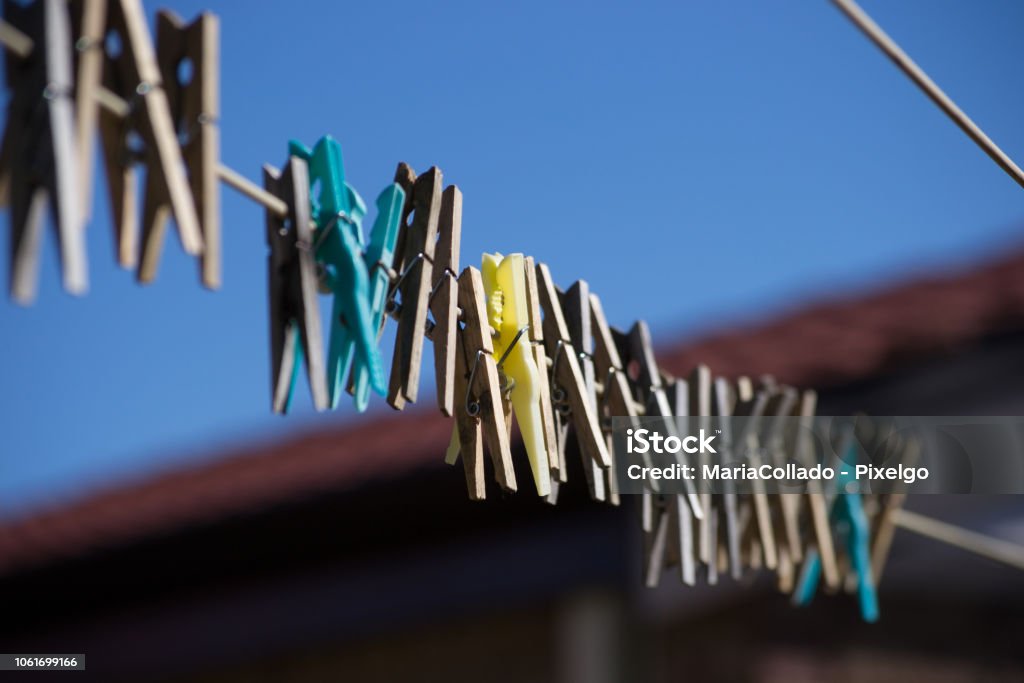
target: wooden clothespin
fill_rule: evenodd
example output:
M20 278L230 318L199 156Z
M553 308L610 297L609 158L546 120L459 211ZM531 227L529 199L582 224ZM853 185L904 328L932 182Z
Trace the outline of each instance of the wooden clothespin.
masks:
M202 236L204 248L200 261L200 273L203 286L217 290L221 283L221 228L218 166L220 161L219 103L219 18L208 11L186 26L174 12L162 10L157 13L156 46L162 84L170 111L172 124L177 133ZM169 184L151 166L145 184L142 241L138 277L141 282L150 282L155 278L164 240L167 220L173 211ZM182 69L190 69L190 73L182 73Z
M443 415L454 416L455 388L456 338L458 330L458 275L461 240L462 206L463 198L458 186L450 185L442 191L438 230L438 239L434 254L433 283L429 298L429 307L434 321L428 326L433 347L438 406Z
M434 167L417 177L408 165L401 163L396 171L395 182L400 184L406 192L406 202L403 213L395 260L396 279L392 287L396 294L401 293L401 303L397 305L398 321L388 393L388 403L399 411L417 398L423 343L433 279L433 266L440 213L443 178L440 170Z
M673 541L671 548L674 556L672 560L678 563L680 571L680 580L687 585L696 585L697 565L696 561L697 555L694 534L694 513L685 495L677 494L660 496L666 505L669 513L669 521L675 534L669 534ZM662 375L662 381L669 404L671 414L675 417L689 417L691 412L691 395L689 381ZM702 508L706 520L708 509Z
M152 176L152 196L165 196L186 254L199 255L204 248L199 218L191 191L170 107L141 3L135 0L79 0L80 24L84 26L106 5L100 42L87 45L85 51L102 48L104 52L102 82L105 88L128 103L127 112L100 111L99 120L108 183L115 222L119 264L127 268L135 268L138 258L138 234L136 165L141 163ZM99 84L81 80L77 96L81 120L96 116L80 109L98 106L96 97ZM157 235L153 234L139 277L144 281L153 274L159 253ZM154 216L161 211L154 206Z
M597 417L595 404L588 393L577 353L574 347L561 305L558 293L546 264L541 263L536 266L538 297L544 314L542 327L546 354L551 363L549 378L552 386L552 398L555 404L556 419L566 410L565 418L573 425L583 460L584 472L591 471L591 462L605 469L611 467L611 461ZM591 496L597 500L605 500L604 477L588 481Z
M731 577L737 581L742 575L742 560L740 550L739 504L733 481L723 481L724 491L717 502L724 513L725 546ZM712 411L720 420L723 454L721 458L732 458L734 450L728 418L732 416L736 400L735 394L726 378L719 377L714 380L712 387ZM697 379L703 379L704 373L697 373ZM713 554L718 550L714 549Z
M79 194L84 219L87 223L92 213L93 185L93 173L95 157L95 141L100 107L99 92L103 77L104 61L104 42L106 35L107 0L71 0L69 4L71 9L72 32L75 49L75 117L78 152L78 166Z
M763 422L763 430L762 446L770 465L784 467L786 452L784 440L787 423L798 402L799 394L794 388L779 384L773 380L763 382L762 388L768 395ZM779 493L769 498L769 502L777 502L780 523L776 524L777 535L785 541L777 546L781 566L792 567L801 562L803 557L803 548L800 526L800 494ZM781 586L788 585L789 579L780 571Z
M306 162L291 155L282 173L267 165L263 170L265 189L285 202L288 208L288 215L283 219L268 209L266 213L266 234L270 252L268 263L270 310L270 345L272 357L272 407L275 412L286 413L289 406L299 365L304 357L314 405L318 411L328 407L323 341L317 294L317 273L313 251L308 174Z
M487 314L483 281L480 271L468 266L458 277L458 305L462 312L462 326L456 338L455 404L454 408L456 424L446 456L446 463L454 464L461 453L466 476L469 495L472 500L483 500L487 494L484 477L483 446L485 440L494 468L494 476L502 488L514 492L517 487L502 403L502 393Z
M714 561L714 557L717 552L717 519L718 511L713 503L711 493L702 491L699 495L700 505L705 514L699 521L697 537L699 558L706 566L709 585L717 583L717 565ZM698 365L691 371L688 382L690 407L699 429L709 431L711 427L712 405L712 384L710 369L704 365ZM700 454L698 458L698 466L702 468L710 462L710 454Z
M527 255L524 259L524 273L529 321L528 340L520 340L520 343L528 342L535 363L545 381L541 381L538 386L544 443L549 457L548 467L550 474L550 491L548 502L552 504L557 503L559 485L565 481L565 441L558 438L560 428L551 393L551 383L546 380L548 376L549 360L545 350L539 291L537 281L535 260Z
M737 400L733 414L737 416L745 416L749 418L740 434L735 437L736 446L741 457L746 457L751 465L755 467L760 466L760 438L761 422L769 397L764 390L754 391L752 384L748 378L740 378L737 382ZM763 481L755 480L751 484L752 491L750 498L752 513L745 515L750 520L753 533L750 534L752 544L756 535L756 547L763 555L763 563L766 569L776 570L778 557L769 502Z
M625 368L632 366L637 369L637 376L631 383L635 393L635 399L644 406L646 417L666 417L665 427L672 435L677 436L676 432L675 416L666 393L653 351L649 329L644 321L637 321L627 334L611 327L612 336ZM704 513L700 500L692 481L684 480L687 500L695 519L703 519ZM692 412L694 406L691 400L689 407Z
M829 508L821 483L816 480L808 480L807 485L807 496L816 547L821 560L824 580L829 590L839 589L840 577L829 518ZM794 408L794 415L800 418L801 428L798 432L793 448L797 461L809 466L813 465L813 448L808 436L817 408L817 393L812 390L804 390L800 396L800 400Z
M577 280L564 292L556 287L556 291L564 316L571 343L578 357L586 397L600 426L601 421L599 408L596 371L593 357L594 343L592 328L591 296L588 283L583 280ZM613 465L605 467L591 458L583 467L588 484L598 500L606 500L615 505L620 504ZM607 437L604 441L610 462L612 457Z
M11 297L20 304L30 304L36 296L45 208L50 205L58 235L64 288L71 294L84 294L88 287L86 256L84 241L84 215L80 203L76 136L74 121L71 40L71 27L66 3L60 0L37 0L29 5L3 0L4 19L33 40L33 49L24 57L9 52L6 56L5 81L11 95L0 157L0 199L11 206Z

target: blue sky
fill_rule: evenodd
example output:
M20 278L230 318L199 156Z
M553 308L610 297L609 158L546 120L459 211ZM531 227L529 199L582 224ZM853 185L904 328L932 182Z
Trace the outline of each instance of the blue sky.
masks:
M329 132L343 144L349 178L369 202L385 186L400 159L420 170L436 163L465 192L463 264L478 263L482 251L525 251L547 262L561 285L584 277L601 296L613 324L646 318L660 342L778 313L803 302L879 287L917 273L963 268L1022 242L1023 193L825 0L632 3L388 3L318 2L223 2L211 8L222 16L223 159L257 181L262 163L282 164L290 137L310 143ZM264 221L260 207L224 189L224 287L218 294L204 291L175 239L169 240L157 283L144 288L115 266L106 188L100 184L88 240L92 291L82 300L60 292L53 233L48 233L39 300L27 310L0 300L0 381L4 390L0 450L0 515L18 514L108 485L211 457L226 445L273 439L315 425L359 419L349 402L325 415L313 414L304 384L287 419L269 414ZM1024 90L1018 86L1024 4L1012 1L865 0L862 5L1012 157L1024 158ZM215 3L175 0L170 3L186 19ZM10 264L0 258L0 280L6 282Z

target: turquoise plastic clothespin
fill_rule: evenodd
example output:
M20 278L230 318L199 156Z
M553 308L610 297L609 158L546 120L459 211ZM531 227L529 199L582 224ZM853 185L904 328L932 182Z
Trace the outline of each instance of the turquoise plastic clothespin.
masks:
M370 293L369 298L372 330L376 331L380 330L383 322L390 283L389 270L393 263L395 250L405 199L405 191L396 183L381 192L376 201L378 213L371 231L370 240L364 256L364 260L370 279ZM356 408L361 412L365 410L368 404L371 385L371 367L357 362L353 366Z
M832 506L831 514L836 535L845 539L851 565L857 576L857 588L860 610L863 619L871 624L880 617L876 590L872 574L870 556L870 536L868 520L863 508L860 495L855 489L856 481L852 474L839 472L836 476L838 492ZM807 556L801 575L793 594L793 604L804 606L810 603L816 591L821 576L821 559L817 551L810 551ZM847 484L853 484L848 491Z
M319 184L319 192L311 196L314 219L317 227L314 233L314 249L317 260L324 265L324 279L334 295L327 368L328 389L330 405L336 407L343 389L344 374L355 354L357 367L365 368L368 386L381 395L386 391L383 365L376 345L379 322L375 326L371 306L371 286L369 269L364 258L361 222L366 212L365 204L356 191L346 182L341 148L338 142L329 136L323 136L311 150L297 141L289 142L290 153L308 161L311 190ZM381 249L381 261L386 250Z

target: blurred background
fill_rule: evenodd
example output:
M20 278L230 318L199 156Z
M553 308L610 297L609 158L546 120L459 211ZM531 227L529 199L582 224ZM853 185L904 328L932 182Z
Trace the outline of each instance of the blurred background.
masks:
M314 414L302 379L287 419L270 414L264 219L260 206L224 190L224 287L214 294L199 287L195 264L170 238L156 283L142 288L116 266L106 186L99 182L88 238L91 291L81 300L60 291L54 233L47 233L39 299L31 309L0 300L2 411L0 415L0 647L5 652L84 652L95 680L266 681L379 680L610 681L1023 680L1024 575L899 531L880 590L882 621L864 625L850 596L819 597L809 609L793 609L764 576L691 590L667 574L657 590L642 589L640 534L633 500L618 509L590 502L578 471L554 508L523 491L473 504L466 500L462 472L442 464L451 425L435 413L429 368L418 405L396 415L380 400L363 416L344 400L337 412ZM311 143L328 132L342 142L349 179L369 201L390 181L399 160L421 170L435 164L464 191L463 266L485 251L522 251L546 262L562 287L583 277L600 296L612 325L649 321L664 369L681 376L701 361L723 376L772 374L786 383L820 388L822 414L1022 414L1024 404L1024 195L827 1L555 4L255 2L174 0L171 7L187 20L206 8L222 17L222 159L256 181L263 163L283 164L289 138ZM863 6L1012 158L1024 157L1023 92L1018 86L1024 4L1004 1L864 0ZM1024 507L1017 498L949 497L911 500L912 508L1009 540L1024 542Z

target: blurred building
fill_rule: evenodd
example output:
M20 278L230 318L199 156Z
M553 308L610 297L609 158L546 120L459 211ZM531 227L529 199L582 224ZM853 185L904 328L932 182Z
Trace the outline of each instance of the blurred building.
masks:
M818 596L811 608L794 609L765 576L688 589L668 573L655 591L642 588L639 517L631 499L618 509L588 501L580 471L572 471L557 508L536 500L525 475L521 494L503 497L494 487L482 504L466 500L462 470L442 464L452 424L425 408L220 456L207 464L95 495L0 526L0 639L6 652L84 652L87 674L54 674L76 680L254 682L271 681L633 681L718 680L757 681L1024 681L1024 574L900 531L880 589L882 622L864 625L850 596ZM970 272L912 283L856 299L819 305L771 322L661 349L659 360L670 373L683 374L700 361L722 375L770 373L790 384L820 388L822 414L1022 414L1024 404L1024 253ZM1014 497L922 496L909 503L914 509L1004 538L1024 541L1024 502ZM526 473L525 455L517 453L518 470Z

